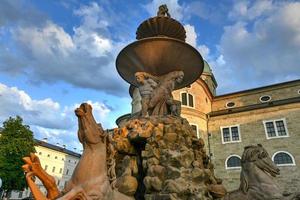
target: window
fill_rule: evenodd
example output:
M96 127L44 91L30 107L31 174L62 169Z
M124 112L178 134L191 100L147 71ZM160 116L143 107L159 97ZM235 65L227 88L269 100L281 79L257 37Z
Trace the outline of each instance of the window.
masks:
M271 96L267 95L262 96L260 97L260 101L263 103L267 102L271 100Z
M39 152L39 155L42 155L42 152Z
M226 105L227 108L230 108L235 107L235 103L233 102L228 102Z
M241 141L240 134L239 125L234 125L236 126L221 127L222 141L223 145L225 143L237 142L240 142Z
M225 168L228 169L240 169L241 167L241 160L240 156L236 155L232 155L228 157L225 162Z
M193 95L186 92L182 92L181 95L181 102L183 106L194 107L194 97Z
M62 173L62 169L61 167L59 173L61 174Z
M66 175L70 174L69 173L69 169L66 170Z
M60 180L57 180L57 186L59 186L60 182Z
M48 154L47 157L50 157L50 154Z
M263 121L265 129L265 131L267 139L278 138L284 137L288 137L288 133L285 119L277 119L279 120L275 120Z
M44 167L45 171L47 171L48 165L45 165L45 169Z
M198 127L199 126L195 124L191 124L191 126L193 130L193 131L197 137L198 138L200 138Z
M53 167L52 170L52 172L55 172L55 167Z
M295 161L293 156L289 153L284 151L280 151L275 153L274 154L272 158L273 161L276 165L281 166L293 166L295 165Z
M241 167L241 160L240 156L236 155L231 155L226 159L225 164L225 168L228 169L240 169Z
M55 160L56 159L59 157L55 156Z

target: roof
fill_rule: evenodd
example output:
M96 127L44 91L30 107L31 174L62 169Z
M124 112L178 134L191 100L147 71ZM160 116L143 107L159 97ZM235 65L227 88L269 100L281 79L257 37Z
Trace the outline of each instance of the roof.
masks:
M203 72L212 74L212 70L207 62L207 61L204 60L204 67Z
M62 147L51 144L37 139L35 139L36 144L40 146L41 146L57 151L65 153L79 158L81 157L81 154L75 152L64 148Z
M212 80L217 88L218 84L215 78L211 68L207 62L207 61L204 60L204 68L202 74L207 74L211 76Z

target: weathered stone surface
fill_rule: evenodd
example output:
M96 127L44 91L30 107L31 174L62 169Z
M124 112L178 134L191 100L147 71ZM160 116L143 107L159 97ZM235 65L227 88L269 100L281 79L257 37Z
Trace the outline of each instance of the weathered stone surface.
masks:
M204 147L204 143L202 139L197 139L189 123L183 118L171 116L159 117L152 116L145 118L135 118L128 121L122 129L126 128L128 141L135 147L136 154L140 155L138 163L139 167L137 167L139 170L137 174L133 174L131 169L126 175L130 175L137 178L137 180L141 180L143 185L138 188L136 194L141 192L145 199L174 199L178 200L193 199L205 200L212 199L210 192L226 191L225 189L214 175L213 170L206 154ZM129 158L124 157L123 165L129 162L124 162ZM124 168L128 170L129 166Z
M122 193L127 195L132 196L134 195L136 191L138 186L138 182L136 178L132 176L128 175L127 175L120 177L117 181L116 186L118 189L118 191Z

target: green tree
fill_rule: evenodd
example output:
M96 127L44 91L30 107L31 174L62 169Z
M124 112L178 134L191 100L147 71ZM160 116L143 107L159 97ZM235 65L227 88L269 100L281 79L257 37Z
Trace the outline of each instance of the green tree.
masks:
M2 188L6 194L13 190L23 190L26 186L26 182L23 170L21 168L24 163L22 160L23 157L28 156L31 152L35 152L33 133L28 125L23 125L23 121L21 117L17 116L15 119L11 117L3 123L3 129L1 130L0 143L0 176L3 182Z

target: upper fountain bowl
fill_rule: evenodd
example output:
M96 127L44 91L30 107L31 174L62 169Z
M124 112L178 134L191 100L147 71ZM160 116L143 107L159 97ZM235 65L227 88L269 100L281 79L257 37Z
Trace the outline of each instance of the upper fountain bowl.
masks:
M134 74L137 72L146 72L156 76L161 76L173 71L184 71L184 76L183 81L179 84L177 84L175 89L179 89L188 86L198 79L203 71L204 63L203 59L199 52L192 46L180 40L167 37L150 37L133 42L124 48L117 57L116 61L116 65L118 72L124 80L133 85L138 86Z

